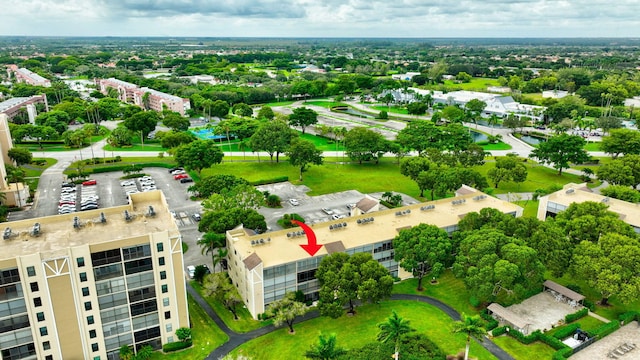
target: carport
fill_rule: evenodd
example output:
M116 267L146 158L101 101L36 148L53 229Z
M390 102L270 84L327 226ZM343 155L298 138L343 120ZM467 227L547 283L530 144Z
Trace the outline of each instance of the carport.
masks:
M528 335L529 331L529 324L526 323L525 320L518 315L497 303L491 303L487 308L487 309L493 317L501 323L505 323L510 326L521 332L525 335Z
M577 305L582 303L585 298L586 297L576 292L557 283L550 280L546 280L543 284L544 288L544 291L549 291L556 299L556 301L561 301L569 303L573 307L577 306Z

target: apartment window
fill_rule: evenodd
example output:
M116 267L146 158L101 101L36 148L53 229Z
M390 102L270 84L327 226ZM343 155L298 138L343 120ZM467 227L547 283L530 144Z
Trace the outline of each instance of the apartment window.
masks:
M100 360L100 356L96 356L92 359L95 360Z
M94 322L94 316L92 315L88 316L87 317L87 321L88 325L90 325L94 324L95 320Z
M171 316L170 311L166 311L164 314L165 321L166 320L171 318Z
M34 292L39 291L39 287L37 282L31 282L30 285L31 291Z
M167 336L167 342L170 343L174 342L174 340L173 336L169 336L168 338Z
M166 271L162 271L161 270L160 275L161 280L165 280L167 278Z
M53 360L53 355L47 355L46 357L45 355L45 360Z
M159 257L159 265L164 266L165 264L165 258L163 257Z
M90 338L96 338L97 336L96 330L90 330L89 333Z
M77 266L79 267L83 267L85 266L85 262L84 257L78 257L77 260Z
M40 327L39 332L40 330L40 335L43 336L49 335L48 334L48 332L47 327Z
M170 302L169 303L169 298L167 297L168 298L163 298L163 306L169 306Z
M99 348L97 343L92 343L94 344L91 344L92 351L96 352L96 350L97 352Z
M28 266L27 269L27 275L30 277L32 277L36 275L35 270L36 269L32 266Z
M45 319L44 313L43 312L39 312L35 315L37 315L37 319L40 323L40 321L44 321Z
M85 302L84 304L85 310L89 311L92 310L92 305L90 301L89 302Z
M43 350L49 350L51 348L50 343L49 341L46 341L42 343Z
M157 243L157 250L158 252L162 252L164 250L163 247L163 243Z
M34 305L35 307L39 307L42 306L42 301L40 297L37 297L33 299Z
M171 332L172 330L172 324L168 323L170 324L166 324L166 332Z
M82 272L78 275L80 275L80 279L82 283L83 282L87 281L87 274L86 272Z
M83 286L82 291L83 296L89 296L89 289L88 287L84 287Z
M161 286L162 292L163 293L167 293L168 291L168 285L163 285Z

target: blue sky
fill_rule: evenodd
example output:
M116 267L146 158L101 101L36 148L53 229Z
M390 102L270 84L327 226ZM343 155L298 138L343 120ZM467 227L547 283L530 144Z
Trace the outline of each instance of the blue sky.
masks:
M244 37L640 37L640 0L619 0L614 2L598 0L394 0L146 0L0 0L0 35L107 36L179 36Z

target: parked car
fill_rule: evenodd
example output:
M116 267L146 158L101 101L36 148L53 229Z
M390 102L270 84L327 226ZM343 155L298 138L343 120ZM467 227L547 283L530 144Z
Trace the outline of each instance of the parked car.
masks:
M173 175L184 174L187 172L183 170L175 170L170 173Z
M325 214L329 215L333 215L334 213L334 211L329 208L321 208L321 209Z
M65 182L66 183L62 183L61 187L64 188L75 188L76 186L77 185L73 183L69 183Z
M59 206L64 205L75 205L75 202L71 201L60 201L59 204Z
M121 182L121 186L128 186L135 185L135 181L133 180L126 180Z
M181 167L176 167L168 169L168 172L171 173L177 170L185 170Z
M187 268L188 275L190 279L193 279L195 275L195 266L191 265L190 264Z
M183 183L190 183L194 181L192 178L188 177L180 179L180 182Z
M349 203L351 204L347 204L346 207L346 208L350 210L356 207L356 204L354 203Z
M193 215L192 213L192 217L195 221L199 222L201 219L201 215L198 213L194 213Z
M87 180L81 183L83 184L81 185L86 186L97 185L97 181L94 179L89 179L91 180Z
M178 175L174 175L174 179L177 180L188 178L189 176L185 174L176 174Z
M298 200L296 199L289 199L289 203L294 206L298 206L300 204Z
M345 217L342 215L334 214L331 216L332 220L344 219L343 218Z

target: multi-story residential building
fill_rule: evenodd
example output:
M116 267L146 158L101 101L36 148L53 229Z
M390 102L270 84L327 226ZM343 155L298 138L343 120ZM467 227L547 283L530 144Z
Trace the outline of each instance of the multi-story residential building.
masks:
M161 112L165 107L170 110L179 113L184 116L190 108L190 99L182 98L145 87L141 88L137 85L113 78L107 79L97 79L96 82L103 94L108 94L110 88L117 90L119 100L145 108Z
M175 334L176 329L189 326L180 232L173 220L162 191L131 194L131 204L65 215L59 215L5 223L0 254L0 355L2 359L36 359L40 360L67 359L117 359L121 345L132 345L137 349L148 344L157 350L161 345L178 340Z
M632 226L636 233L640 233L640 217L636 217L638 212L638 205L636 204L608 197L592 192L585 183L581 184L569 183L564 185L563 189L540 198L538 207L537 218L544 221L548 216L555 217L559 212L563 211L573 203L580 203L588 201L604 203L608 205L608 210L619 214L620 219Z
M24 83L36 86L51 87L51 81L25 68L20 68L16 65L11 64L7 68L7 73L10 79L12 75L15 77L16 82Z
M14 164L13 160L8 156L8 152L13 146L12 140L8 124L9 120L8 116L0 111L0 153L2 154L0 157L0 192L4 194L4 201L5 205L22 207L25 206L29 197L29 186L21 182L17 182L7 183L7 176L5 164ZM2 105L0 102L0 108Z
M44 104L45 108L45 111L48 111L48 103L45 93L40 95L36 95L29 97L16 97L0 102L0 114L5 114L10 119L12 119L22 111L21 109L25 109L31 125L35 123L35 118L37 115L37 111L35 105L39 103Z
M521 216L523 211L521 207L484 194L474 189L464 186L456 192L456 197L353 216L347 218L311 225L319 244L324 246L312 257L299 246L307 242L307 238L300 228L288 229L257 235L250 231L241 227L227 232L228 264L230 277L238 289L248 310L255 317L264 312L268 304L283 297L286 291L302 291L305 295L306 300L313 301L318 300L319 284L314 275L323 257L336 252L345 252L349 254L367 252L388 269L393 276L404 279L413 275L401 269L395 260L392 242L400 230L424 223L433 224L451 233L456 230L459 220L470 212L477 212L486 207L490 207L515 216Z

